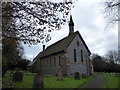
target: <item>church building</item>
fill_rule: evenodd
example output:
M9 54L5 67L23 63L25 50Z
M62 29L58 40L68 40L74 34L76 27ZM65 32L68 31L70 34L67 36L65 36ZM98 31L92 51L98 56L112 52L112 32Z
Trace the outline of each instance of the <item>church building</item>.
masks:
M69 27L69 32L68 36L58 41L51 45L46 48L45 49L45 45L43 45L43 51L38 54L34 59L28 66L29 67L30 67L32 72L40 72L45 75L57 75L57 72L58 68L61 68L64 76L71 76L75 74L76 72L80 74L78 75L82 75L84 73L88 74L86 75L91 75L93 72L92 68L93 70L92 64L90 58L91 53L85 42L79 32L79 31L74 32L74 23L72 19L72 16L70 16Z

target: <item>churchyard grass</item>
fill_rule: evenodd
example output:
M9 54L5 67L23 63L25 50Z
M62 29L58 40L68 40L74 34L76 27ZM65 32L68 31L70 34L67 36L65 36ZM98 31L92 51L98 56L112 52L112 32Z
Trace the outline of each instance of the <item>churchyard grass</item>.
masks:
M24 75L23 80L22 82L16 82L12 85L16 88L32 88L33 86L33 81L34 77L32 76L25 76Z
M106 80L106 82L104 86L103 84L103 88L118 88L119 85L117 84L120 83L120 77L115 77L115 73L95 73L95 75L104 75Z
M10 73L11 73L11 71L7 71L7 72L2 80L3 84L3 88L13 88L8 85L5 84L8 83L12 81L13 83L13 87L16 88L32 88L33 84L33 77L35 74L36 73L32 73L21 71L24 73L23 80L22 82L14 82L12 79L12 77ZM14 70L13 72L15 72Z
M107 88L118 88L118 83L120 83L120 77L115 77L115 74L111 73L109 74L107 74L105 75L107 83L105 84L107 84Z
M64 77L63 80L59 81L58 79L57 81L55 76L53 76L49 77L45 78L47 77L44 78L45 82L44 80L45 88L75 88L82 84L87 82L93 78L93 76L91 76L86 79L84 79L80 78L80 80L76 80L72 77Z
M46 75L44 77L44 87L47 88L75 88L82 84L87 82L93 78L93 76L91 76L86 79L79 78L81 79L79 80L75 80L74 77L64 77L63 80L56 80L56 76L52 76ZM16 88L32 88L33 86L33 82L35 73L25 72L24 73L23 81L21 82L13 82L13 87ZM11 82L12 81L12 77L10 77L10 72L12 71L7 71L7 72L4 78L3 79L3 88L10 88L10 86L4 84L4 83Z

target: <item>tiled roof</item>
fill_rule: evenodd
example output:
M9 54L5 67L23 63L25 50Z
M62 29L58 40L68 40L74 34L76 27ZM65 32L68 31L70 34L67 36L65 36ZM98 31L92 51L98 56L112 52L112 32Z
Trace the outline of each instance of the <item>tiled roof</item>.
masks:
M79 32L79 31L74 32L76 33L71 34L64 38L53 44L49 46L43 51L41 52L36 56L33 62L28 65L29 66L31 66L37 59L36 58L42 58L52 54L57 53L62 51L66 51L65 50L69 45L77 34L79 35L82 40L88 51L89 52L90 52L87 46L81 36Z

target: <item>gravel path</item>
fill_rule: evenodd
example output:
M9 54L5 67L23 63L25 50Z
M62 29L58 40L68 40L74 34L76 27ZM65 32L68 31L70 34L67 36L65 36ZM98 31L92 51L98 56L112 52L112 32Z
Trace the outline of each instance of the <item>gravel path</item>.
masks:
M96 75L92 80L85 84L79 87L80 88L100 88L105 87L106 83L105 76L103 75Z

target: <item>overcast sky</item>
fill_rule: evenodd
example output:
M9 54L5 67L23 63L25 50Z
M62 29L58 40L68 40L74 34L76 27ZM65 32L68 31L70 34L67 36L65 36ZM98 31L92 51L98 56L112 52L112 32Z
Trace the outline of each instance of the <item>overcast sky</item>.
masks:
M76 31L78 30L86 43L91 52L92 53L96 53L102 56L104 56L105 53L110 50L118 50L118 29L117 25L110 29L111 30L107 29L107 30L105 29L106 25L105 20L106 20L103 15L102 10L103 6L102 2L99 2L102 0L78 0L77 3L74 4L74 9L73 7L71 13L74 23L74 30ZM46 47L67 36L69 32L69 30L68 23L61 27L63 28L61 30L52 32L51 34L52 40L46 43L43 43L47 46ZM29 47L28 45L24 45L25 53L25 57L31 60L32 61L35 56L40 52L42 51L42 48L43 44L37 44L37 45Z

